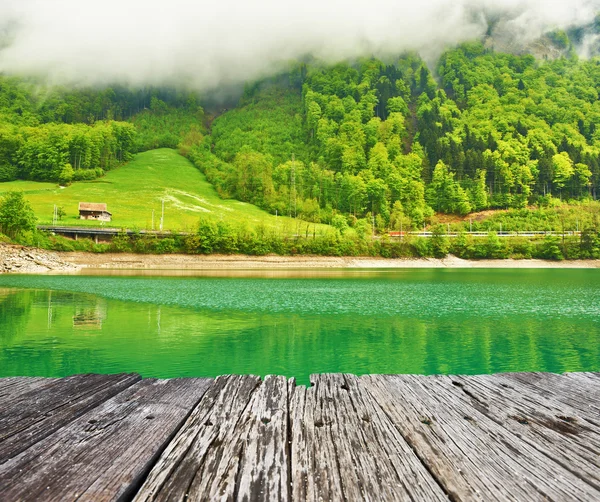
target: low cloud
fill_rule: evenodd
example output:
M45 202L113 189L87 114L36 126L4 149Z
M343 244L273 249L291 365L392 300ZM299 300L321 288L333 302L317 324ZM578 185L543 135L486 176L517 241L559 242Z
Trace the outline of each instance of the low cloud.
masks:
M159 2L148 0L4 0L0 6L0 72L43 76L52 82L83 85L115 83L134 85L179 85L205 90L249 80L273 71L289 60L309 54L328 60L336 60L373 54L392 55L407 50L417 50L429 60L439 54L444 47L481 36L493 28L497 34L524 43L536 39L546 30L590 23L600 8L600 0L545 1L541 0L425 0L421 2L402 0L373 0L355 5L351 2L338 0L305 0L301 2L265 0L221 0L217 2L174 0Z

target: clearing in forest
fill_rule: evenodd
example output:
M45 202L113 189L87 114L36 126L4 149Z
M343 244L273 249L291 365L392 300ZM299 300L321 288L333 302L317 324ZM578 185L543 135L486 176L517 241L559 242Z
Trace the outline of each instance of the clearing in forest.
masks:
M194 230L201 217L209 219L227 221L235 225L247 225L252 228L263 225L266 229L287 233L304 233L308 225L311 234L315 225L285 217L272 215L251 204L235 200L222 200L206 177L186 159L172 149L157 149L138 154L132 162L107 173L104 177L88 182L78 182L63 188L54 183L19 181L0 183L0 196L9 191L22 191L30 202L41 225L51 225L54 205L62 207L66 214L57 224L72 226L100 226L100 222L78 219L78 202L95 202L106 203L112 215L112 222L103 224L108 227L151 230L154 210L154 228L158 231L163 199L165 212L163 229L177 231ZM317 232L324 229L326 225L316 225Z

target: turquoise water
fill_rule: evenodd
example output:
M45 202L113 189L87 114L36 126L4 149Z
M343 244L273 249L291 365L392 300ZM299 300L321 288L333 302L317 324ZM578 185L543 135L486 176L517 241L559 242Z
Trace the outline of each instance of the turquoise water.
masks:
M371 373L470 374L512 371L600 371L600 270L419 270L338 273L335 277L295 278L266 278L47 276L0 276L0 375L64 376L77 373L137 372L149 377L213 376L229 373L266 375L272 373L295 377L306 384L311 373L330 372Z

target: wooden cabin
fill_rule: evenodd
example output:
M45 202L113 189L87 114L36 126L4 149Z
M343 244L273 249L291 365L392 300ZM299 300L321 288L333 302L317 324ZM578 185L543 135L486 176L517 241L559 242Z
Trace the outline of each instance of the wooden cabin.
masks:
M87 220L111 221L112 214L107 209L107 204L103 203L93 203L79 202L79 211L80 219Z

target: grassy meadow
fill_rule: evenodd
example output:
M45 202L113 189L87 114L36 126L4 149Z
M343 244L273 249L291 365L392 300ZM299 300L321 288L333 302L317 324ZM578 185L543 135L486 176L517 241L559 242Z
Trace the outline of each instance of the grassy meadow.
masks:
M223 200L201 172L186 159L172 149L157 149L138 154L132 162L107 173L104 177L88 182L78 182L62 189L57 184L28 181L17 181L0 183L0 196L9 191L22 191L32 206L40 224L52 224L53 208L55 204L63 208L66 214L58 224L73 226L101 226L100 222L80 220L78 216L78 202L105 202L113 216L112 222L103 224L108 227L152 230L152 213L154 209L154 228L158 231L161 212L161 201L165 200L165 213L163 230L182 231L195 229L201 217L214 220L224 220L237 225L246 225L251 228L261 226L284 233L304 233L308 224L310 233L314 230L315 225L280 216L276 217L250 204L234 200ZM316 232L325 229L326 225L316 225Z

